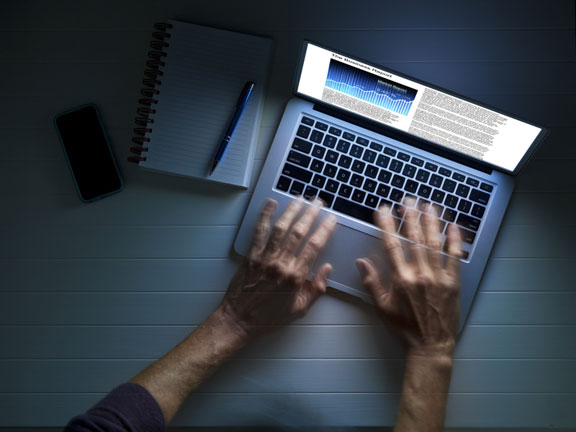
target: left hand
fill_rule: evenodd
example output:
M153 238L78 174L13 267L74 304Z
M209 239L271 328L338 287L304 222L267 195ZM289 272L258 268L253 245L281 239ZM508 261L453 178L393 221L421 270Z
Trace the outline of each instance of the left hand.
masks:
M271 199L267 201L260 215L249 253L231 281L219 309L235 326L240 335L248 339L262 332L268 327L286 324L305 314L317 298L326 291L326 280L332 268L327 262L321 266L310 281L306 280L311 267L319 253L323 250L336 225L336 217L331 214L326 216L312 235L305 240L321 211L322 203L317 199L299 216L305 204L301 197L292 201L271 230L271 223L278 204Z

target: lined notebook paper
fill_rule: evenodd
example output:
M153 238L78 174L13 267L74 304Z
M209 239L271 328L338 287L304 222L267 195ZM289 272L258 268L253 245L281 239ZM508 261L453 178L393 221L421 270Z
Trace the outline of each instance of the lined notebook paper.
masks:
M158 101L149 107L156 111L148 115L153 122L146 125L151 130L144 135L150 140L142 145L147 150L142 153L139 164L143 167L168 173L246 187L249 183L262 110L264 92L272 45L271 39L175 21L168 21L173 26L164 30L170 37L164 36L162 40L169 45L162 49L166 55L160 58L166 65L158 67L162 74L156 77L155 89L160 92L153 97ZM256 82L253 93L242 115L224 156L211 176L207 176L209 168L225 131L234 113L239 96L247 80Z

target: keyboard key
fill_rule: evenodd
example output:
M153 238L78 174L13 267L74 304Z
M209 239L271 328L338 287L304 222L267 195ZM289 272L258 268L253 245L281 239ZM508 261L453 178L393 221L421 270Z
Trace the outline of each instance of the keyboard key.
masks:
M412 157L411 162L414 166L415 165L419 167L422 167L424 163L425 162L421 159L414 157Z
M322 159L324 155L326 150L325 148L318 145L315 145L312 152L312 155L317 158Z
M350 155L356 158L360 158L361 157L364 150L361 146L355 144L351 146Z
M442 176L447 176L449 177L452 173L453 172L445 168L441 167L439 170L439 174L444 175Z
M391 215L399 219L403 219L404 218L405 208L403 205L399 204L394 204L394 205L391 210Z
M373 210L369 208L341 198L337 197L332 208L336 211L353 217L361 220L368 223L373 223Z
M320 130L325 131L328 129L328 125L324 123L317 121L315 127Z
M282 191L288 192L288 191L290 187L291 181L289 178L282 176L280 176L276 188Z
M393 171L398 173L401 172L403 165L403 163L395 159L390 163L390 167L389 169Z
M303 116L301 120L301 122L305 124L305 125L312 126L314 124L314 120L308 117Z
M433 192L431 197L432 201L434 201L438 203L442 203L445 197L445 192L441 191L442 190L435 189Z
M364 173L367 176L371 178L376 178L379 169L373 165L367 165L366 169Z
M354 141L356 137L355 135L348 132L344 132L343 134L343 138L346 140L350 141Z
M432 163L428 162L425 164L425 168L430 171L435 172L437 171L438 167L438 166Z
M391 179L392 175L390 172L383 169L382 169L378 177L378 180L382 182L389 183Z
M310 153L311 147L312 149L312 144L299 138L295 138L293 142L292 148L306 154Z
M378 152L382 151L383 147L383 145L375 142L371 142L370 144L370 148Z
M395 174L392 179L391 185L396 187L398 188L402 188L404 184L405 180L402 176Z
M350 183L351 185L357 187L361 187L362 183L364 182L364 178L361 176L357 174L353 174L351 178Z
M312 173L308 171L289 163L286 163L283 168L282 174L302 181L306 183L309 183L312 177Z
M308 186L306 188L303 197L309 200L310 200L316 197L318 193L318 189L314 187Z
M384 153L390 156L395 156L397 152L396 150L388 147L385 147L384 149Z
M481 183L480 188L485 191L488 192L492 192L493 188L494 187L486 183Z
M466 184L467 184L474 187L478 187L479 183L479 181L475 179L469 177L468 179L467 177Z
M350 197L350 196L352 192L352 187L348 185L344 184L341 184L340 187L338 194L343 197L347 198Z
M361 203L363 203L366 195L366 192L363 191L358 189L355 189L352 195L352 200Z
M435 215L439 218L443 214L444 208L444 207L438 204L434 203L432 205ZM442 225L444 228L445 222L443 221L439 221L444 225ZM443 231L443 227L442 230L440 231Z
M431 192L431 187L424 184L421 184L418 190L418 195L422 197L427 198L430 196Z
M356 141L359 144L363 146L367 146L369 143L370 142L366 139L361 137L358 137Z
M345 168L349 168L352 162L352 158L348 156L344 155L341 155L339 160L338 162L338 166Z
M427 182L430 175L429 172L423 169L419 169L417 173L416 178L418 181L426 183Z
M412 180L409 180L406 182L405 189L408 192L415 193L417 189L418 185L418 183Z
M316 174L313 179L312 184L313 185L316 187L321 188L323 188L326 181L326 177Z
M342 134L342 130L334 127L330 127L329 129L329 133L333 135L340 136Z
M477 189L472 189L472 190L470 194L469 199L476 202L480 204L486 205L487 204L490 197L490 195L484 192L482 192Z
M456 208L458 202L458 198L456 196L449 194L448 194L445 200L444 204L449 207L454 208Z
M376 165L377 165L383 168L387 168L388 164L389 164L390 158L387 156L383 155L379 155L376 161Z
M469 244L473 244L476 236L476 233L462 228L460 228L460 232L461 236L463 242L465 242Z
M469 212L472 205L472 203L471 202L464 199L461 199L459 204L458 206L458 210L460 210L462 212L467 213Z
M375 162L374 161L375 159L377 154L373 151L367 149L364 153L364 156L361 158L365 161L369 163Z
M329 150L327 153L325 160L332 163L336 163L337 159L338 160L339 155L340 154L332 150Z
M311 159L310 157L294 151L290 151L287 160L290 162L303 167L306 168L309 166Z
M457 213L457 212L451 209L447 208L446 208L443 215L443 219L447 221L448 222L452 222L455 220Z
M377 207L379 202L379 198L374 195L370 194L368 194L366 198L365 204L373 208L375 208Z
M404 197L404 193L400 190L395 188L391 191L390 195L390 199L397 202L401 202L403 197Z
M330 148L334 148L335 147L337 142L337 138L331 135L326 135L324 139L323 145L326 147Z
M350 146L350 142L343 140L339 140L336 148L337 148L338 151L342 153L348 153Z
M454 172L452 178L457 181L459 182L463 182L465 180L465 176L459 173Z
M339 169L337 176L337 179L342 182L348 182L349 179L351 174L350 171L345 170L343 169Z
M474 204L471 214L479 218L482 218L485 212L485 207L481 206L477 204Z
M409 161L410 159L410 155L399 151L398 158L404 161Z
M304 125L300 125L298 128L296 135L303 138L307 139L310 133L311 129L310 127Z
M324 202L325 207L330 208L332 205L335 196L332 194L325 191L321 191L318 193L318 197Z
M475 218L461 213L458 216L456 223L461 226L468 229L475 231L477 231L480 225L480 219Z
M290 190L289 193L293 195L301 195L304 189L304 184L300 182L296 181L294 181Z
M382 197L385 198L387 197L390 191L390 186L382 184L379 184L377 189L376 193Z
M368 192L374 192L376 188L377 184L377 182L371 179L366 179L364 183L363 189Z
M319 173L323 171L322 170L324 166L324 162L317 159L314 159L310 167L311 170Z
M427 211L426 210L426 206L427 206L431 203L427 200L422 198L419 198L417 202L416 208L421 212ZM420 216L421 218L421 215Z
M337 171L337 167L335 166L330 164L326 164L323 174L331 178L332 178L336 175Z
M456 182L453 181L449 179L445 179L442 189L448 192L453 192L456 186Z
M441 186L443 180L442 177L436 174L433 174L431 177L430 182L429 182L431 186L436 187L440 187L440 184Z
M352 165L352 170L358 173L362 173L363 172L366 165L365 163L359 160L354 160L354 162Z
M415 174L417 169L416 167L412 165L406 164L403 171L403 174L408 177L413 178Z
M328 180L326 186L326 190L330 191L331 192L336 193L340 184L336 181L332 180Z
M324 137L324 133L317 130L313 130L310 136L310 140L317 143L321 143L323 141Z
M462 197L465 198L467 197L470 190L470 187L463 184L459 184L457 188L456 193L457 195Z

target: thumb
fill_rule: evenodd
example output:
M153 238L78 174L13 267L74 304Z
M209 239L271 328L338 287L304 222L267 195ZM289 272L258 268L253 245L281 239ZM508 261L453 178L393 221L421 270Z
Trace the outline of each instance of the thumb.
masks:
M302 314L306 312L315 301L315 300L326 292L326 285L327 279L332 270L332 266L326 262L318 269L311 280L305 282L302 289L298 295L294 310L298 314Z
M356 264L359 271L362 277L362 281L365 288L366 287L376 300L380 299L386 292L380 280L378 272L375 267L372 261L368 258L361 258L356 260Z

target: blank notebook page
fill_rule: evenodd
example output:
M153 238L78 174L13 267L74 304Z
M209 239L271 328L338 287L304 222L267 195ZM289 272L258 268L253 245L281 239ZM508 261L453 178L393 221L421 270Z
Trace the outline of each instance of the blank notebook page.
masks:
M173 26L170 38L164 39L169 43L164 60L163 75L157 78L162 84L155 86L159 91L157 98L156 113L150 116L155 121L150 125L152 132L146 135L149 139L147 159L139 164L144 167L176 174L247 187L249 183L261 114L264 90L270 55L272 41L269 39L175 21L169 21ZM247 80L256 82L253 93L241 117L223 158L212 175L208 177L209 168L226 129L234 113L239 96Z

